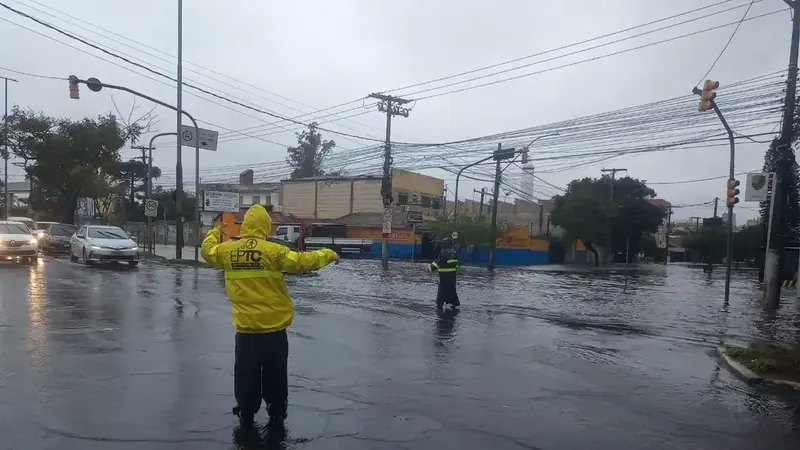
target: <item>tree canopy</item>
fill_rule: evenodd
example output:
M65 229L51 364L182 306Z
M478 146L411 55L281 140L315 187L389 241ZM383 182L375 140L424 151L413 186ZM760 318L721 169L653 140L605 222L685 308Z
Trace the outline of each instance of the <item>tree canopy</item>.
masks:
M600 264L596 246L608 247L615 253L629 251L632 256L638 253L642 234L657 232L667 212L647 200L656 197L655 192L642 181L629 177L613 180L607 176L599 178L586 178L571 181L563 195L556 196L554 200L555 205L551 217L552 223L565 229L570 236L583 241L587 248L595 254L595 263Z
M287 162L293 170L290 176L292 179L323 176L326 172L322 169L324 160L337 144L332 140L323 140L321 134L317 130L317 123L314 122L309 125L307 130L297 134L297 140L298 146L287 148Z
M146 166L140 161L121 162L119 150L128 143L133 143L145 132L149 130L149 123L142 125L138 120L131 123L120 120L113 114L78 120L50 117L41 113L14 107L8 118L8 144L11 153L23 161L26 178L31 181L31 190L28 205L37 212L37 216L72 223L79 199L83 197L106 200L102 207L106 207L106 214L111 214L114 203L119 203L126 186L130 188L132 205L136 192L143 190L143 184L146 179ZM161 174L157 167L153 169L154 177ZM133 208L129 208L129 220Z

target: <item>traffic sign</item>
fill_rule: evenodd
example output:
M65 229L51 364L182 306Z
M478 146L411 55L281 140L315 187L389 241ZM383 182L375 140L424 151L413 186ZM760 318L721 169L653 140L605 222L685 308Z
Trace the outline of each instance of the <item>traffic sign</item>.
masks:
M147 217L156 217L158 210L158 201L150 199L145 201L144 208L144 215Z
M453 240L457 240L459 236L459 234L458 233L454 231L451 235L451 237Z
M218 132L201 128L198 128L199 138L199 147L206 150L217 151ZM195 135L195 127L182 124L180 134L181 144L184 146L195 147L198 143L198 136Z
M203 200L204 211L219 212L239 212L240 207L239 202L239 196L238 192L210 191L204 191L204 202Z
M385 207L382 220L382 234L391 234L392 230L392 211L391 207Z

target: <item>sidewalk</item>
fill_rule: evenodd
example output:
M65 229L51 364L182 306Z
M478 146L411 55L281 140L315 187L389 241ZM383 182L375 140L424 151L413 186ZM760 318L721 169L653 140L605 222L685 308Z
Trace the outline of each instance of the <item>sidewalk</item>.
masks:
M156 244L154 250L156 256L163 257L169 259L175 259L176 249L175 245L170 245ZM194 260L194 247L183 247L182 251L181 260ZM200 255L199 259L202 261L202 257Z

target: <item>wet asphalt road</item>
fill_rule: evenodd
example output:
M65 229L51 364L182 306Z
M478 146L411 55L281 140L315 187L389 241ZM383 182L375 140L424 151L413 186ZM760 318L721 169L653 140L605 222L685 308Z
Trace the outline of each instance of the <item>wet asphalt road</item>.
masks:
M775 318L758 313L754 273L736 273L729 308L722 307L722 272L709 279L702 271L679 267L649 266L633 272L626 288L620 271L594 272L564 268L504 269L493 275L469 267L461 279L462 312L437 317L433 307L435 280L418 265L394 263L390 274L383 274L375 261L345 262L314 277L295 277L290 282L298 311L290 336L290 416L285 447L304 449L671 449L800 449L800 421L785 403L734 380L711 354L718 342L763 338L798 339L800 326L797 304L791 299ZM233 333L220 275L212 270L142 264L138 269L85 267L46 257L37 267L0 264L0 449L235 449L232 387Z

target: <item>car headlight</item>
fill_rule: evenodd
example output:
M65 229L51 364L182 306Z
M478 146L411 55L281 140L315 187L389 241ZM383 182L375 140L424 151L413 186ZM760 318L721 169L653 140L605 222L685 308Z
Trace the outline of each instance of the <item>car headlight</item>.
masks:
M36 238L33 238L29 239L29 244L34 244L32 245L38 244L38 240Z
M95 245L91 245L91 248L94 250L101 250L102 248L102 247Z

